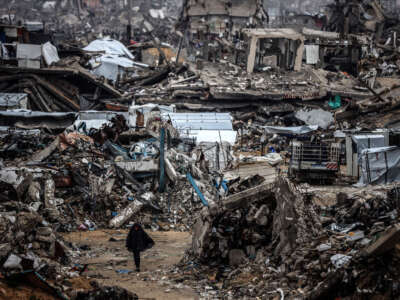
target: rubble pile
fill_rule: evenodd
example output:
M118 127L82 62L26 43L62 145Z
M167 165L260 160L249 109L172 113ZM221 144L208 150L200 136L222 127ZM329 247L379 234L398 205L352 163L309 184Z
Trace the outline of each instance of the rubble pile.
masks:
M70 251L49 223L39 214L31 210L28 206L16 201L1 202L2 207L6 207L9 212L2 212L0 216L1 220L1 271L3 275L10 280L14 280L18 277L32 278L43 282L42 284L47 285L49 290L51 290L54 296L63 294L64 290L62 284L62 280L76 276L71 270L68 265L69 261Z
M19 70L11 66L1 67L2 74L1 79L2 83L0 90L6 93L13 93L22 91L28 95L28 103L23 107L16 107L27 109L38 112L73 112L83 110L88 110L105 107L104 99L122 98L122 94L106 82L98 80L85 69L79 65L73 69L71 66L61 68L56 66L43 70L29 69L29 71L23 73L15 74Z
M108 0L0 1L0 228L0 269L6 278L27 278L60 298L73 292L66 280L82 272L69 266L68 257L74 255L58 235L63 232L129 228L135 221L154 231L188 231L193 233L192 246L174 275L186 272L176 281L191 281L203 298L321 299L332 298L400 298L398 275L400 226L398 222L400 188L391 184L400 181L399 95L400 57L399 2L386 0L346 1L314 1L140 0L114 1ZM96 287L94 292L75 293L77 299L138 299L117 287ZM320 183L323 194L315 187L297 182ZM350 182L356 184L357 192L346 192ZM361 188L378 183L383 186Z
M272 243L276 254L283 257L294 250L296 243L302 243L314 236L318 236L320 227L313 208L306 206L301 195L295 196L293 191L294 187L290 185L285 179L280 178L276 183L264 183L229 196L222 201L220 206L212 207L208 210L204 209L194 228L193 251L201 260L209 262L210 259L216 259L220 262L229 262L234 265L238 265L238 261L233 259L233 252L237 251L242 252L242 260L246 256L254 258L262 253L260 251ZM293 221L288 224L287 219Z
M339 193L336 205L323 207L314 204L310 193L306 193L302 187L297 187L281 178L273 184L262 184L251 189L227 198L214 207L204 208L194 227L193 244L181 264L187 275L191 274L196 278L198 291L204 296L215 297L265 297L270 300L279 295L291 298L322 299L326 297L368 297L379 296L389 298L398 297L398 257L396 245L398 241L400 229L397 223L398 207L398 198L394 197L396 188L387 187L365 190L351 194Z
M41 150L47 147L54 139L52 135L44 133L40 134L40 130L34 131L29 132L17 131L0 133L1 140L0 141L0 158L10 163L12 160L14 165L20 161L36 152Z
M117 2L111 1L88 1L84 0L74 1L47 1L43 0L34 2L20 1L4 1L0 2L3 9L0 21L9 24L10 21L14 23L18 22L28 25L34 22L38 22L45 24L45 31L55 35L57 39L78 39L84 43L88 43L92 39L102 35L106 36L108 35L120 40L126 40L132 38L137 41L141 38L143 22L148 21L156 28L159 35L167 40L168 36L166 28L172 29L177 18L182 4L180 0L156 1L149 2L140 0L138 1ZM131 36L127 36L127 25L131 26Z
M110 124L84 134L77 131L72 127L57 136L43 135L23 138L28 142L38 141L39 150L32 154L34 148L22 154L23 149L20 144L24 145L23 140L15 141L16 145L7 142L2 156L4 167L1 171L1 179L13 188L19 189L14 201L21 201L43 215L48 222L57 224L59 231L86 230L105 226L118 227L128 224L132 217L153 230L190 230L194 216L204 205L197 196L192 192L193 188L186 177L188 173L193 174L194 180L207 201L213 201L214 196L211 191L212 181L208 174L198 168L199 162L173 149L167 150L165 154L165 175L166 179L165 194L160 193L160 186L157 177L159 173L160 148L158 139L151 138L144 142L133 143L128 148L120 143L119 138L129 131L124 117L120 116L113 119ZM136 211L126 210L135 207ZM19 171L16 165L22 166Z
M110 287L98 286L95 289L89 292L78 292L76 296L73 297L74 300L100 300L104 299L117 300L121 299L122 300L137 300L139 299L137 295L130 292L117 286Z

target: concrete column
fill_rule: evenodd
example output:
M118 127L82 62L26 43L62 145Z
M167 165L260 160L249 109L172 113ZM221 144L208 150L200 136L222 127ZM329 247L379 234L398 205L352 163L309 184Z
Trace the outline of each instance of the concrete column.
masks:
M255 60L257 44L258 39L256 36L252 36L250 44L250 46L247 63L247 72L249 73L253 73L255 64Z

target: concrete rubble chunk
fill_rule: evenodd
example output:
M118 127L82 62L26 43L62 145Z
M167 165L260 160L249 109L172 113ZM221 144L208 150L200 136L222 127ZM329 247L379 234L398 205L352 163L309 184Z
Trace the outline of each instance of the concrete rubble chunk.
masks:
M251 202L256 201L259 199L268 195L268 193L271 193L273 188L273 184L269 183L261 185L230 196L223 200L223 204L225 208L229 210L233 210L241 207L246 206Z
M109 225L112 228L118 228L128 221L128 219L132 217L134 214L138 213L143 206L143 203L137 200L133 200L135 201L122 210L121 210L117 216L110 220Z
M378 256L384 254L389 251L393 249L400 240L400 224L394 224L392 228L388 228L388 230L381 234L381 236L373 243L363 250L363 255L366 256Z
M239 249L233 249L229 251L229 264L232 266L238 266L245 262L246 258L246 255L243 250Z

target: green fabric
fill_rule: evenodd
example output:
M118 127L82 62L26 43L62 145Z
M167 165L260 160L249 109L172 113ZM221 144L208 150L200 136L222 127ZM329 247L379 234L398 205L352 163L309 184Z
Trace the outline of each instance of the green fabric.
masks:
M336 109L341 107L341 97L338 95L336 95L332 101L332 97L329 102L329 106L333 109Z

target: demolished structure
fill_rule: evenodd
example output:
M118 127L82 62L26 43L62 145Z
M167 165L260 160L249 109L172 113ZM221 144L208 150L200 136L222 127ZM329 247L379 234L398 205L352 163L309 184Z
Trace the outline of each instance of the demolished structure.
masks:
M76 263L78 257L85 258L85 250L63 240L61 233L126 229L136 222L153 231L187 231L192 233L192 244L179 265L164 274L177 284L184 281L206 299L291 299L370 298L395 299L399 296L397 269L399 233L399 96L400 78L398 6L396 1L334 1L330 3L307 1L212 1L202 0L174 1L37 1L26 6L26 0L2 3L0 30L0 214L1 223L0 260L1 281L27 283L58 298L101 299L111 294L114 299L137 299L136 295L118 287L93 286L89 291L76 291L71 279L85 277L86 266Z

